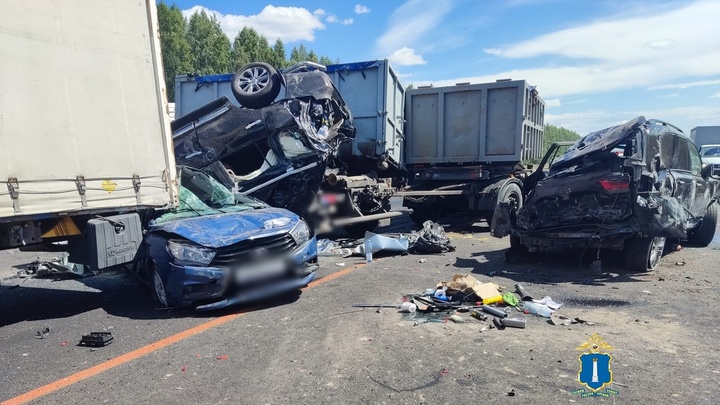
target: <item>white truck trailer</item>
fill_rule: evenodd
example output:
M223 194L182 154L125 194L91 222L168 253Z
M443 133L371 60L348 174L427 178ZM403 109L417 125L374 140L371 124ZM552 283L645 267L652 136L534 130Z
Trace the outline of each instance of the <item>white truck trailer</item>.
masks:
M155 1L73 0L0 0L0 7L7 17L0 20L0 178L6 185L0 193L0 249L64 241L73 261L99 269L133 261L142 240L142 217L147 210L171 208L177 205L177 182L164 81Z

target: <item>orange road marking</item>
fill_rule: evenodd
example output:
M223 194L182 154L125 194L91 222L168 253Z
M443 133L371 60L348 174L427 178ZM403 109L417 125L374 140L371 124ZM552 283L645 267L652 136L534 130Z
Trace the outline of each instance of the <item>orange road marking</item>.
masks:
M203 332L221 325L248 314L250 310L245 311L220 317L147 345L104 362L55 381L0 403L0 405L20 405L47 395L64 388L134 360ZM355 270L364 266L364 264L359 264L352 267L344 269L312 282L302 290L308 290L348 274Z

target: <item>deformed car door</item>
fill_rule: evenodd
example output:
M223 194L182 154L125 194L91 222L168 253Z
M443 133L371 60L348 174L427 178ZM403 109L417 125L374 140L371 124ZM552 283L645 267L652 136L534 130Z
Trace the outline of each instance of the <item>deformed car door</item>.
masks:
M706 179L702 177L702 160L695 146L686 140L684 141L688 143L688 148L690 155L691 172L693 177L693 181L695 190L695 198L692 205L692 215L698 218L700 218L704 216L711 199L710 191Z
M673 185L672 194L687 212L693 212L692 204L695 198L695 192L694 177L691 172L690 155L687 141L682 137L672 133L667 133L660 136L662 166L667 170L672 179Z

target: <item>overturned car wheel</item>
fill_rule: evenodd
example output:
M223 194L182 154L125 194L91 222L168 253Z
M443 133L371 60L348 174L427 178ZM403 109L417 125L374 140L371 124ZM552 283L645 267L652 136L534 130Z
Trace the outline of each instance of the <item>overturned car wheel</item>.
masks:
M666 237L633 237L626 242L625 247L625 255L626 269L632 272L645 272L657 269L664 250L666 241Z
M236 72L232 80L231 86L234 95L238 102L244 107L253 109L257 109L265 107L272 103L279 94L281 85L281 79L277 70L270 65L265 63L255 62L246 65Z

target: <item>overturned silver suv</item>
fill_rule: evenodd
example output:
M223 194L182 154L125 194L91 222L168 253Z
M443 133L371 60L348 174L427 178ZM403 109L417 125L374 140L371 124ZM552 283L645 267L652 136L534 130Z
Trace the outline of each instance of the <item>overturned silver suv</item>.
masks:
M569 147L567 152L556 158L562 145L554 144L537 169L524 183L525 204L511 216L511 248L524 252L559 248L604 249L624 250L626 269L633 271L647 271L657 268L668 238L677 238L698 246L708 246L714 237L718 214L717 193L719 180L712 175L712 167L703 165L695 143L675 127L659 120L647 120L641 116L621 125L590 133ZM549 161L549 170L544 170Z

